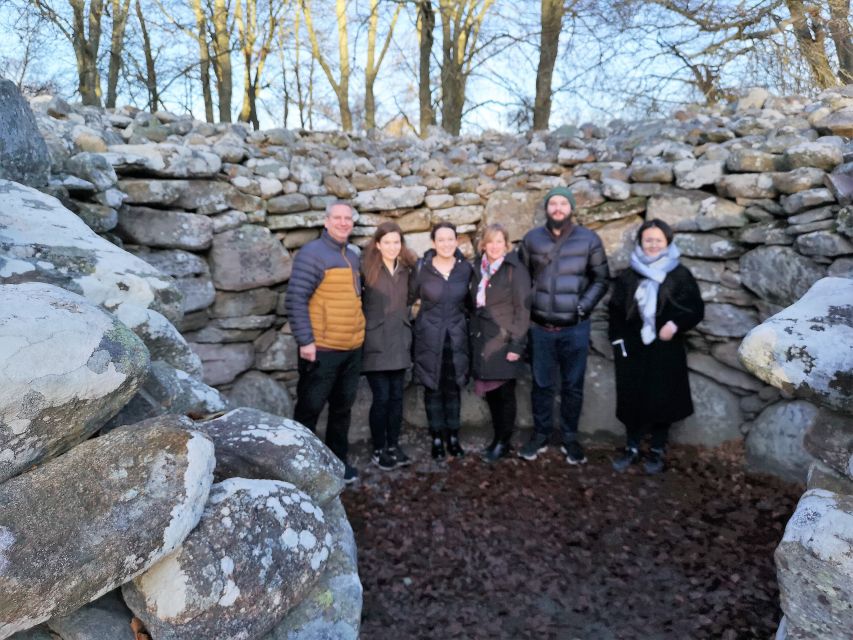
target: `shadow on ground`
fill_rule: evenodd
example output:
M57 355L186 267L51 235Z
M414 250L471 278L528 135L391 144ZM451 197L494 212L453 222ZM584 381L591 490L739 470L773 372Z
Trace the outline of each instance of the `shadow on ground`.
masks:
M364 590L362 637L368 640L411 638L551 638L564 640L657 639L771 639L781 617L772 555L802 489L767 477L747 476L742 470L742 451L732 447L712 452L677 446L670 454L670 468L663 476L646 477L638 466L621 475L610 470L611 449L588 450L589 464L571 468L554 447L533 463L511 458L489 467L474 455L442 464L431 463L424 443L416 442L407 449L417 460L412 466L387 472L368 466L362 452L361 480L342 495L359 547L359 568Z

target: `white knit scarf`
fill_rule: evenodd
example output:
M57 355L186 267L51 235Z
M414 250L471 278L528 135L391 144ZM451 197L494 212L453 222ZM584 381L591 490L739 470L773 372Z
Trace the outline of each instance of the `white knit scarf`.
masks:
M641 333L642 342L646 345L651 344L656 338L656 323L657 301L660 284L665 280L667 274L679 265L680 252L674 243L670 243L665 250L655 257L650 257L645 254L639 244L635 246L630 259L630 267L643 278L638 286L634 296L643 322Z

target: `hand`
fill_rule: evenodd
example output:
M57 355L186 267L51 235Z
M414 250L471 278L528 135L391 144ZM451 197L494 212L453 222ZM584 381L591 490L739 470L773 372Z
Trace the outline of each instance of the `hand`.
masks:
M659 338L663 341L667 341L671 340L678 330L677 326L673 321L669 321L662 326L659 332Z
M508 352L506 356L506 360L510 362L515 362L519 360L521 356L519 354L512 352Z
M310 344L299 347L299 357L307 361L312 362L316 360L316 343L310 343Z

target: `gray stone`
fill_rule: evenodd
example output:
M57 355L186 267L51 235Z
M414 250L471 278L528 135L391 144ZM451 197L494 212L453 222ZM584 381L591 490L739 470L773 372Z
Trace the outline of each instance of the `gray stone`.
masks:
M829 171L843 162L842 146L826 142L816 141L814 142L806 142L787 148L783 154L785 166L791 170L803 167L811 167Z
M602 195L609 200L618 201L622 201L626 200L631 196L630 185L624 181L611 178L602 178Z
M352 530L340 500L334 500L323 507L333 540L330 556L322 575L317 583L307 594L263 640L358 640L362 606L362 588L357 569L357 551Z
M832 205L806 211L806 212L788 217L787 222L790 225L800 225L812 223L820 221L829 220L835 217L835 209L837 208Z
M755 172L762 173L775 171L778 167L781 160L780 156L757 149L745 148L731 150L732 151L726 160L726 168L732 172Z
M191 250L197 251L209 248L213 239L213 223L207 216L177 211L128 206L119 211L119 221L116 230L122 239L134 243L154 247Z
M276 308L278 294L270 288L259 288L238 292L228 292L220 291L216 293L216 298L213 306L210 310L211 317L218 318L238 317L250 315L261 315L269 313Z
M630 168L631 180L635 182L662 183L671 183L674 179L673 168L672 164L659 161L640 163L636 159Z
M853 480L844 475L840 474L830 467L829 467L816 460L810 467L808 473L806 486L807 490L816 489L822 489L834 493L853 495Z
M111 207L99 204L88 202L74 202L77 215L83 220L86 225L96 233L104 233L110 231L116 227L118 223L118 214L117 210Z
M771 175L767 174L731 174L721 177L716 183L716 187L720 195L731 198L749 198L753 199L774 198L777 194Z
M617 202L606 202L594 207L580 210L577 215L578 222L583 225L592 227L595 223L604 223L635 216L643 214L646 210L646 199L641 197L633 197Z
M692 189L698 189L704 186L716 183L723 175L725 162L716 160L704 160L686 159L673 163L673 169L676 184L679 188L687 190Z
M850 463L853 452L853 417L837 413L824 407L820 407L816 418L805 435L804 444L807 451L840 474L846 474L852 478Z
M206 260L198 255L181 250L148 250L144 248L140 248L131 252L153 266L163 273L175 278L175 286L183 295L183 310L185 314L206 308L214 302L215 292Z
M427 188L423 186L409 186L407 187L385 187L377 189L363 190L354 198L353 205L360 211L369 211L390 210L417 207L423 203Z
M220 479L238 477L272 479L291 483L309 495L314 502L323 506L343 491L343 463L307 428L291 419L252 408L242 407L209 421L196 423L195 427L211 437L216 447L217 455L216 477Z
M688 354L687 363L690 370L700 373L726 386L756 392L764 387L763 383L751 375L741 370L730 367L711 356L695 351Z
M742 228L738 233L738 241L747 244L786 245L792 244L793 240L789 234L785 232L786 226L783 221L775 221L760 222Z
M215 235L209 258L213 281L217 289L241 291L275 284L289 280L292 263L290 255L268 229L253 225L244 225L238 229Z
M250 371L237 378L231 390L226 394L233 407L245 407L257 409L278 416L292 418L294 405L289 392L285 386L268 375L258 371Z
M5 79L0 79L0 156L0 180L9 180L40 188L48 184L50 165L50 159L47 147L27 102L21 95L14 83Z
M695 412L689 417L673 425L671 435L673 442L711 447L718 446L724 442L741 438L740 426L743 420L737 396L723 386L704 376L693 373L689 377Z
M214 485L200 522L177 551L122 588L128 605L157 640L186 640L202 638L259 638L267 633L316 581L330 554L332 539L322 510L292 484L278 481L233 478Z
M118 591L113 591L65 616L53 618L47 623L51 630L61 636L62 640L136 640L136 635L130 624L133 615L121 599Z
M52 617L66 615L133 578L177 548L198 522L212 482L214 459L213 444L201 434L172 427L165 421L143 429L121 430L88 441L28 473L0 484L0 528L3 544L3 567L0 573L0 638L33 626Z
M705 233L677 233L674 241L684 256L696 258L706 258L719 260L738 257L745 252L745 248L733 241L717 234Z
M570 166L595 161L595 156L593 152L587 149L583 149L561 148L558 153L558 164Z
M263 371L279 371L296 370L298 362L298 345L292 335L279 332L275 330L270 330L258 338L254 344L256 352L255 367Z
M772 474L790 482L805 483L809 468L815 460L803 446L804 433L813 425L818 414L818 408L805 401L787 401L768 406L751 425L746 440L746 461L749 471Z
M63 453L92 434L112 417L133 395L142 383L149 364L148 352L142 342L114 317L98 308L82 297L54 286L36 283L0 286L0 359L4 382L0 394L0 422L5 428L0 431L0 482L18 474L35 464Z
M201 377L201 362L199 358L191 349L186 341L177 329L165 317L153 310L125 305L117 310L115 314L117 318L143 341L149 352L152 361L162 361L195 377Z
M819 402L841 412L853 413L853 376L850 365L853 358L853 280L838 278L824 278L813 285L805 295L797 302L753 329L742 342L739 353L743 363L753 374L789 395Z
M175 322L181 315L181 297L171 280L146 263L96 235L82 220L62 206L56 199L16 183L0 180L0 235L4 249L0 262L0 284L13 284L25 282L42 282L56 285L81 294L92 302L112 311L125 304L137 305L154 309Z
M699 280L703 280L714 283L719 282L725 270L725 264L717 261L699 260L688 258L682 258L681 262L689 269L694 277Z
M797 213L806 209L812 208L826 204L835 202L835 197L829 189L823 188L817 188L797 192L789 196L783 196L781 200L784 211L789 215Z
M848 137L853 137L853 107L847 106L834 111L828 112L815 120L813 124L817 129L827 131L834 135Z
M252 367L254 360L254 349L252 345L247 343L225 344L215 344L191 343L191 348L201 357L203 368L203 381L207 384L213 386L230 383L241 373Z
M727 227L740 227L749 222L743 213L743 207L727 200L721 199L702 191L673 191L649 197L647 208L647 219L657 218L667 222L676 231L704 231Z
M788 172L781 172L772 174L773 183L775 188L782 193L791 194L806 190L812 189L823 185L826 174L823 170L812 167L802 167Z
M120 426L133 424L162 415L192 416L204 416L217 413L229 409L229 402L216 390L183 371L177 369L161 361L152 363L147 377L140 390L101 431L105 432Z
M293 214L279 215L271 215L267 217L267 227L272 230L296 230L303 231L309 227L323 227L325 220L325 215L324 211L309 211L311 212Z
M629 265L630 255L635 246L637 233L643 221L639 216L632 216L627 218L607 223L595 230L601 239L607 256L609 269L614 275Z
M444 221L453 223L456 227L468 224L477 224L482 218L485 207L478 205L473 206L455 206L434 211L431 217L431 222L434 224Z
M853 278L853 258L837 258L827 270L827 275L833 277Z
M743 285L754 292L761 298L778 305L788 305L800 298L814 283L824 276L824 268L788 247L772 246L774 247L758 247L740 257L740 271Z
M291 193L272 198L267 201L267 211L271 214L284 214L305 211L310 209L309 199L304 195L300 193Z
M703 320L697 327L701 332L722 337L740 337L744 336L759 323L757 314L753 310L722 303L707 303L705 307L705 315Z
M839 234L826 230L817 230L798 236L796 240L796 246L800 253L807 255L811 255L832 257L853 254L853 242L844 237Z
M579 432L595 440L603 442L624 442L625 426L615 417L614 401L616 394L614 364L609 360L600 356L589 354L587 361L587 367L584 382L584 400L579 425Z
M792 638L817 638L829 640L841 640L848 637L853 624L853 608L849 605L853 599L853 555L850 551L853 534L853 497L836 494L820 489L811 489L802 496L792 517L788 522L781 542L775 552L775 556L782 608L787 618L788 636Z
M57 639L56 635L50 632L49 628L45 625L39 625L29 629L13 634L9 636L10 640L65 640L63 639Z

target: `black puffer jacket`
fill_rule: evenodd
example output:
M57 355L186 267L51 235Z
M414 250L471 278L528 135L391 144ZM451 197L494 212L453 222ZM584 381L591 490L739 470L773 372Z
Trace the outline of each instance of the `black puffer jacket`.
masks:
M519 253L522 262L530 272L533 285L533 293L531 307L531 319L538 324L561 326L571 326L586 318L605 294L608 286L609 269L603 245L597 233L580 226L572 225L563 230L564 236L555 236L546 227L537 227L527 233L520 244ZM549 260L549 255L559 241L560 245L554 257Z
M456 262L447 281L431 264L435 250L429 250L418 263L411 293L414 299L420 299L421 305L414 324L414 373L417 380L429 389L437 389L439 385L443 348L445 336L449 336L453 352L453 363L457 383L461 386L467 382L469 368L468 303L469 284L473 276L473 269L457 249Z
M509 252L503 262L486 287L486 306L476 308L472 315L472 371L475 378L482 380L502 380L515 379L523 372L526 365L522 359L512 362L506 359L508 351L520 355L524 353L529 325L531 288L529 275L515 252ZM471 288L472 305L476 307L476 295L481 276L479 265L482 258L478 256L474 269L474 278Z

